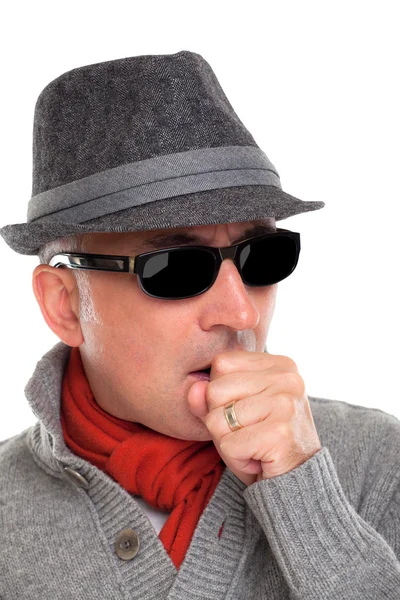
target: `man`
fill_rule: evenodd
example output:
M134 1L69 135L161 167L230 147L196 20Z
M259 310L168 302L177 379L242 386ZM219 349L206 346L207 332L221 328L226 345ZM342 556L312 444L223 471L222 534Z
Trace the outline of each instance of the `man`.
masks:
M25 390L38 423L0 445L1 598L102 599L130 598L211 599L400 599L400 422L382 411L308 396L294 359L266 352L266 341L276 302L277 285L294 271L300 254L300 234L276 227L277 220L325 206L323 202L304 202L282 191L277 171L238 118L208 63L199 54L184 51L169 55L131 57L73 69L51 82L41 93L35 106L33 187L26 224L5 225L0 231L7 244L20 254L38 254L41 262L33 272L33 289L44 319L61 341L40 360Z

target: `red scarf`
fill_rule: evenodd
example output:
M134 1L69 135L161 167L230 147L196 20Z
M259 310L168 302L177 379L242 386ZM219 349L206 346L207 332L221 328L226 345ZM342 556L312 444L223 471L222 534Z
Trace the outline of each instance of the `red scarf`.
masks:
M225 466L212 442L189 441L173 438L150 429L140 424L120 419L106 412L96 403L84 370L79 348L73 347L64 373L62 387L61 422L65 442L72 452L93 464L105 472L130 493L141 497L152 506L171 513L160 532L159 537L175 566L179 568L184 558L199 519L214 491L224 470Z

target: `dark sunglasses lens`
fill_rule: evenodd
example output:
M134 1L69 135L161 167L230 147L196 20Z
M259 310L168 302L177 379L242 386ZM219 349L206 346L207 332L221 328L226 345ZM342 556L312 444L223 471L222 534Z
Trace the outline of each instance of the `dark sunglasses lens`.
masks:
M290 275L296 266L298 259L297 245L294 239L288 236L276 234L249 244L242 251L240 257L240 265L244 282L248 285L253 286L261 286L272 285L281 281Z
M143 272L142 283L146 291L152 295L164 298L182 298L196 295L204 291L210 284L215 269L215 258L210 252L188 248L167 251L151 257L146 261Z
M211 252L189 248L184 248L162 252L147 259L144 266L142 278L142 284L147 293L157 297L174 299L191 297L200 294L209 287L214 274L215 264L215 259ZM274 284L286 278L294 269L297 263L298 255L295 239L282 235L271 235L264 239L251 242L244 247L239 257L239 261L243 279L246 284L252 286L265 286Z

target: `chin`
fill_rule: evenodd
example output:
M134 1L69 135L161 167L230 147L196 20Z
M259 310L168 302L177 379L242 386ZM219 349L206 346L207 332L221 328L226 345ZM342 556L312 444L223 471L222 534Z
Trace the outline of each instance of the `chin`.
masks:
M179 432L175 431L169 434L171 438L172 437L188 441L212 441L212 437L210 433L204 424L201 420L196 418L196 421L198 421L198 427L197 423L193 425L192 423L186 427L182 427Z

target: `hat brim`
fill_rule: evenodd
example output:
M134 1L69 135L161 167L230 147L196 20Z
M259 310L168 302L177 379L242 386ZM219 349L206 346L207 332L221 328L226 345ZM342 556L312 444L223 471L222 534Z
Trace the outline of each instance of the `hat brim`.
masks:
M276 186L264 185L246 185L209 190L158 200L105 215L79 224L62 221L57 222L9 224L0 228L0 234L8 245L17 253L28 255L37 255L41 247L50 241L70 235L97 232L129 232L176 228L250 221L269 218L279 221L298 214L323 208L326 204L321 201L303 201L285 192Z

